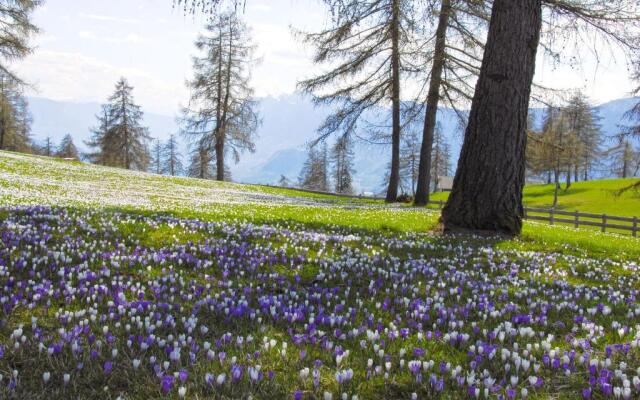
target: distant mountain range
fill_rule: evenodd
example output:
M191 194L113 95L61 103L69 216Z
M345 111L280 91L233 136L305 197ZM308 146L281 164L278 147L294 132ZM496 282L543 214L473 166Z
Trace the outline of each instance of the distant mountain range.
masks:
M259 130L255 154L243 154L240 163L230 166L234 180L245 183L276 183L282 175L295 182L306 158L306 144L316 137L316 130L328 113L328 108L316 108L309 99L296 94L274 98L262 98L259 105L263 123ZM96 116L101 109L98 103L81 103L53 100L33 97L29 99L34 120L33 127L34 140L41 141L48 135L57 143L65 134L70 133L79 147L85 149L83 142L91 136L91 129L96 123ZM374 145L358 142L355 154L355 185L359 192L379 192L383 185L382 179L390 156L388 146ZM623 116L639 99L634 97L611 101L597 107L603 133L610 136L619 132L618 125L625 123ZM446 108L439 111L439 121L456 157L452 161L455 166L462 141L462 137L454 111ZM145 124L149 127L152 136L164 140L179 129L175 117L150 113L145 113ZM538 124L542 121L543 110L532 109Z

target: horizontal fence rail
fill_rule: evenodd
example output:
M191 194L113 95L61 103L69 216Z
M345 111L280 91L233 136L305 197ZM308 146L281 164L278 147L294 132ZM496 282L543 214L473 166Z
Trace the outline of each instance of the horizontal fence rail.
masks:
M640 230L638 217L628 217L614 216L605 214L583 213L577 211L567 211L530 207L525 207L524 212L524 219L547 222L551 225L558 223L572 225L576 228L583 226L598 227L603 232L614 229L616 230L630 232L633 237L637 237ZM440 209L444 208L445 201L430 201L429 203L436 206Z
M551 225L558 224L567 224L577 228L582 226L597 227L603 232L614 230L628 232L634 237L638 237L640 217L625 217L591 213L582 213L578 211L567 211L541 208L531 207L524 207L524 219L546 222ZM327 195L351 199L383 200L383 198L371 196L339 194L328 192L291 188L293 190L316 194ZM435 206L439 209L442 209L446 203L445 201L429 201L429 205ZM261 185L274 188L283 188L277 186L267 185Z

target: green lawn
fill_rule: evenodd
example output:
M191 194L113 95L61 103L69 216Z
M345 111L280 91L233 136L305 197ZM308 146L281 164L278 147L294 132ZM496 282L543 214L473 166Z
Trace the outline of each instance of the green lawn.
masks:
M559 192L557 209L568 211L577 211L588 213L606 214L620 216L640 216L640 192L628 191L621 195L617 194L621 189L629 186L639 181L638 177L629 179L607 179L573 183L569 189L565 190L563 185ZM551 208L553 202L554 184L549 185L529 185L525 187L523 201L526 207ZM432 200L446 200L448 193L436 193L432 196Z

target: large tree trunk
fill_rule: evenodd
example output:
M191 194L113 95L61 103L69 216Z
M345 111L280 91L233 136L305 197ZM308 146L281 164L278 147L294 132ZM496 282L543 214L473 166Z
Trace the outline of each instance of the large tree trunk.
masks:
M556 208L558 201L558 193L560 186L560 172L558 168L554 171L554 195L553 199L552 208Z
M446 36L447 29L451 12L450 0L443 0L441 7L438 25L436 32L436 40L432 68L430 78L430 85L426 105L426 111L423 129L423 136L420 154L419 173L416 194L414 201L414 206L423 206L427 205L429 201L429 197L431 173L431 159L438 106L440 98L440 89L445 56Z
M629 158L631 152L630 145L631 144L627 141L626 141L623 156L622 179L623 178L628 178Z
M0 117L0 150L3 150L4 148L5 127L4 118L4 110L0 110L0 112L2 115Z
M399 171L400 167L399 163L400 143L400 81L399 27L400 10L399 7L399 0L394 0L392 6L392 24L391 28L392 40L392 151L391 166L389 182L386 198L386 202L395 202L397 198L400 174Z
M224 153L224 146L225 144L223 139L216 139L215 147L216 157L216 180L221 181L225 181L225 176Z
M513 235L521 233L523 215L522 194L525 177L525 155L528 106L541 27L541 0L495 0L480 74L475 91L464 141L451 194L442 214L442 221L445 232L458 231L483 231Z

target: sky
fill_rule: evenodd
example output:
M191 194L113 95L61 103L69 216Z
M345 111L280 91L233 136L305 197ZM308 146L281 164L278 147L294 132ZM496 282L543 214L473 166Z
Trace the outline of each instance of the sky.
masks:
M124 76L135 86L134 96L145 111L167 115L177 115L181 105L186 104L189 94L184 82L190 77L192 56L196 54L193 44L205 22L203 16L185 16L181 10L173 8L172 0L48 0L35 13L34 22L42 31L34 40L36 47L33 54L18 63L14 68L33 86L30 95L52 99L80 102L103 102L113 91L114 86L119 77ZM287 95L295 91L297 81L309 77L320 68L311 62L311 49L306 48L293 37L292 28L310 32L326 26L327 17L318 0L248 0L243 15L253 32L253 38L258 47L257 55L262 61L254 70L252 82L258 97ZM561 67L551 65L541 58L536 69L536 81L546 86L564 89L581 88L597 104L630 95L631 85L624 57L615 52L606 52L597 64L587 51L583 51L583 67Z

